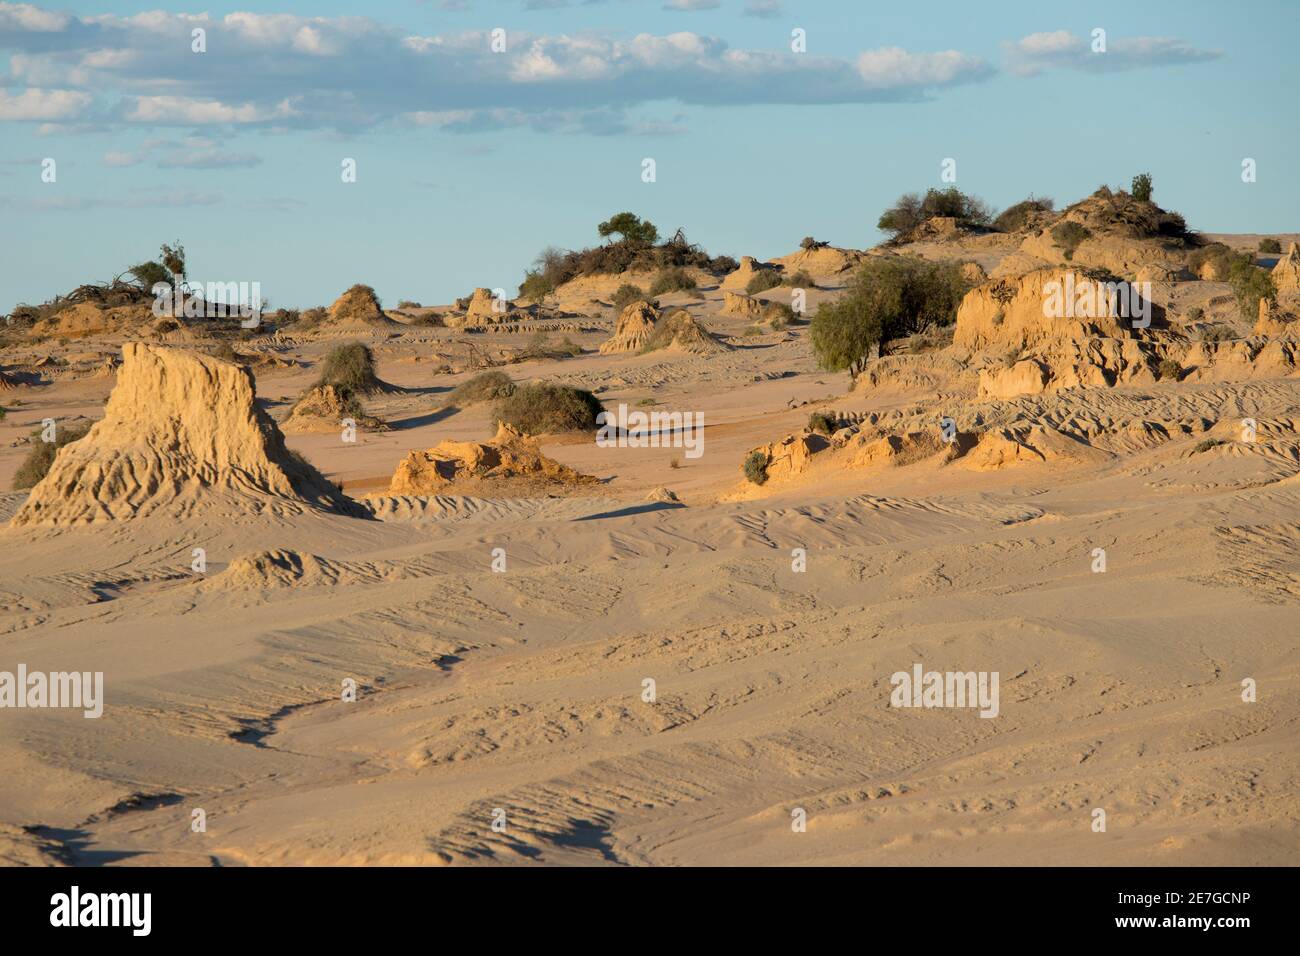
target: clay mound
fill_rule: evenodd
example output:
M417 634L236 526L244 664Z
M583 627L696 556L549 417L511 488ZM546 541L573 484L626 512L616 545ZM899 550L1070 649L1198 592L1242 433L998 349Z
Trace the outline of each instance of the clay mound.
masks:
M1123 308L1105 295L1095 295L1096 287L1088 273L1066 268L1039 269L1021 276L995 279L967 292L958 310L953 344L969 350L1001 345L1021 349L1039 342L1060 339L1081 340L1098 336L1122 337L1131 328L1131 320L1122 316ZM1064 311L1069 289L1073 291L1076 317L1059 317L1043 313ZM1156 308L1152 305L1152 324L1156 323ZM1062 308L1058 309L1051 301L1058 297ZM1092 301L1083 301L1083 295L1091 295Z
M203 583L204 590L256 590L302 586L331 586L360 584L379 577L359 573L337 562L311 554L285 549L271 549L236 557L222 573Z
M748 295L728 291L724 293L724 304L720 314L750 318L759 318L762 313L763 302Z
M362 284L356 284L348 289L330 306L327 323L331 326L392 328L401 325L384 314L378 298L373 288Z
M1014 466L1052 462L1096 465L1111 459L1111 455L1042 425L1028 427L992 429L982 434L975 445L960 461L961 467L976 471L992 471Z
M689 312L680 309L659 319L642 351L647 352L662 350L699 354L713 354L730 348L702 327Z
M140 343L127 343L123 348L123 363L101 419L84 438L62 447L45 478L36 485L11 523L16 526L44 525L65 526L163 513L173 517L214 510L224 517L246 514L300 513L313 508L361 516L363 509L340 494L311 464L289 452L274 421L256 405L253 376L246 368L207 356Z
M598 478L586 475L541 454L538 442L502 422L495 437L488 442L446 440L425 451L413 450L398 465L385 496L424 496L478 489L497 489L517 493L523 485L533 490L548 487L552 489L598 484Z
M1271 272L1272 277L1279 299L1291 299L1300 298L1300 249L1294 241L1289 246L1286 255L1279 259Z
M752 278L760 273L774 271L774 267L760 263L754 258L750 256L743 256L737 269L727 274L721 282L719 288L726 291L744 290Z
M357 428L369 431L387 431L389 426L383 421L366 413L358 400L348 390L331 384L313 386L299 399L280 428L286 433L313 433L334 432L340 430L345 419L354 421Z
M778 265L788 274L804 271L815 277L837 276L853 270L866 258L865 254L856 250L827 246L821 246L811 249L805 249L770 261Z
M450 328L481 328L508 322L515 322L534 317L537 311L535 307L529 308L521 308L508 300L503 301L501 308L491 290L479 287L475 289L470 297L458 301L456 310L443 316L443 324Z
M648 301L640 300L628 304L622 311L617 320L613 336L600 346L600 354L606 354L640 351L647 343L661 314Z

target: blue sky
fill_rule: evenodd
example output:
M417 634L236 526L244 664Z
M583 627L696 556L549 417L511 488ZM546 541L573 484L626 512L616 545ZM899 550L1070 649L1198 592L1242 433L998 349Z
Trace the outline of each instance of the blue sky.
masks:
M185 243L194 279L260 282L273 307L326 304L353 282L371 283L390 306L403 297L440 304L479 286L514 288L544 246L578 247L598 242L594 224L625 208L649 217L667 234L679 226L711 252L770 257L791 251L805 234L856 248L877 243L876 217L898 193L938 186L941 160L957 159L957 186L1001 208L1031 193L1069 203L1104 183L1123 184L1140 170L1153 173L1156 199L1204 231L1275 232L1300 230L1296 106L1300 18L1289 0L1238 6L1210 2L1020 3L721 0L467 0L457 2L293 0L158 9L157 2L32 5L0 4L0 311L112 276L177 237ZM1258 181L1240 182L1244 157L1257 160ZM1106 53L1089 50L1093 28L1106 30ZM506 52L490 50L490 30L506 30ZM207 31L207 53L190 50L196 26ZM806 30L807 52L790 51L794 28ZM357 161L357 182L341 182L341 162ZM640 181L645 157L656 160L657 182ZM57 161L57 181L41 182L44 158Z

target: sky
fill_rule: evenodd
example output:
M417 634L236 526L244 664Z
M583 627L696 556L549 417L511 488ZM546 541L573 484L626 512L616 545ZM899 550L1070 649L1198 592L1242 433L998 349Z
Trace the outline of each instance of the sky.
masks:
M1300 231L1296 90L1300 83L1300 5L1295 2L1017 2L829 0L275 0L160 9L155 2L74 2L48 6L0 2L0 312L112 277L179 238L186 248L192 280L258 282L271 307L326 305L354 282L372 284L389 307L404 299L441 305L480 286L513 291L544 247L580 248L597 243L596 223L627 209L718 254L767 258L792 252L805 235L859 249L881 241L876 218L900 193L940 186L944 159L955 160L956 186L1001 209L1031 194L1070 204L1104 183L1120 187L1141 171L1153 175L1156 201L1207 233ZM1254 159L1255 182L1241 181L1245 159ZM654 182L643 181L644 160L654 160ZM355 161L355 181L343 181L347 160Z

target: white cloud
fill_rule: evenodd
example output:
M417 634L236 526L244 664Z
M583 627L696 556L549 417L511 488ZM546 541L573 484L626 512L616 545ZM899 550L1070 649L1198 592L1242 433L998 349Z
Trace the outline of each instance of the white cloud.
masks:
M732 49L721 39L685 31L665 35L586 32L575 34L509 34L507 53L493 53L486 31L415 37L363 17L305 17L289 14L239 12L220 17L154 11L127 17L109 15L62 19L63 29L36 43L30 32L0 32L0 55L8 50L12 78L32 88L66 87L93 102L77 101L78 108L94 113L80 120L108 125L289 127L353 131L426 114L470 113L443 128L465 129L516 121L542 129L600 131L637 125L622 114L655 102L703 106L895 102L922 99L947 86L981 80L992 72L983 60L959 52L915 53L897 49L870 51L854 59L792 53L781 46L765 50ZM208 31L208 54L190 53L189 30L201 23Z
M1198 49L1181 39L1160 37L1109 37L1104 52L1094 52L1091 38L1080 37L1066 30L1031 34L1004 45L1010 70L1022 76L1033 76L1050 69L1065 69L1093 72L1113 72L1151 67L1205 62L1221 57L1220 51Z
M30 86L14 94L0 87L0 121L63 120L77 117L89 107L93 99L89 93L71 90L47 89Z
M743 12L743 16L762 18L774 18L779 16L784 12L780 0L747 0Z
M14 4L0 1L0 31L57 32L66 28L71 21L70 15L44 10L28 4Z

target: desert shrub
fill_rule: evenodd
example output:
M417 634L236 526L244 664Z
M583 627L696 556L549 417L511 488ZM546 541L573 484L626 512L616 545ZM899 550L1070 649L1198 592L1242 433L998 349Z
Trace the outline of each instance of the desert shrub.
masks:
M611 299L615 312L619 313L633 302L645 300L648 295L639 287L629 283L623 283L616 291Z
M1204 315L1204 311L1202 307L1197 306L1190 309L1186 314L1185 318L1187 322L1193 323L1202 321Z
M1065 221L1058 224L1052 228L1051 235L1055 243L1062 251L1063 256L1067 261L1072 260L1074 253L1079 245L1091 235L1090 231L1081 224L1071 221Z
M810 289L816 288L815 279L805 270L799 270L791 275L782 278L780 284L787 287Z
M403 299L398 302L396 307L398 310L417 309L422 307L420 303L413 300Z
M763 329L758 325L753 325L746 327L743 331L743 336L748 337L757 336L763 334Z
M1202 328L1199 332L1198 337L1200 341L1213 343L1227 341L1231 340L1235 338L1235 333L1233 329L1228 326L1220 324L1215 324Z
M516 389L515 383L503 372L496 370L489 370L476 375L454 388L446 397L445 404L462 406L484 401L495 401L512 395Z
M962 193L954 186L945 190L929 189L923 197L913 193L904 194L889 208L884 211L878 220L877 228L889 234L892 239L897 239L928 220L937 217L950 217L965 225L986 225L991 217L990 210L982 200Z
M527 271L524 281L519 285L519 298L539 302L554 291L555 285L545 274L537 270Z
M991 223L994 229L1003 232L1016 232L1028 226L1037 215L1052 212L1054 208L1054 200L1050 198L1036 198L1032 196L1007 208Z
M1275 238L1265 238L1260 240L1258 247L1258 251L1262 253L1281 253L1281 243Z
M591 392L569 386L549 383L531 383L515 389L513 393L499 400L493 411L494 421L506 423L526 434L537 435L541 434L593 430L597 427L596 417L603 409L603 405Z
M767 481L768 477L767 469L768 465L768 455L762 451L756 450L750 453L744 461L742 468L746 478L751 482L757 485L762 485Z
M653 297L676 291L695 291L697 287L696 280L682 267L670 267L662 270L656 275L649 289L649 295Z
M599 234L606 237L620 235L621 239L586 249L570 251L548 246L535 258L533 271L541 278L535 288L552 290L576 277L599 274L619 274L630 271L652 272L676 267L705 269L713 273L728 272L738 267L736 261L728 256L711 257L700 247L691 243L680 229L666 241L656 244L658 232L653 225L629 213L620 213L596 227Z
M1228 273L1235 253L1224 243L1212 242L1194 249L1189 255L1187 261L1187 266L1194 274L1199 276L1202 270L1207 264L1212 265L1222 275Z
M150 290L157 284L162 283L170 286L172 281L171 275L163 265L155 261L146 261L131 267L128 272L142 289Z
M1273 303L1276 299L1276 286L1269 272L1256 266L1250 254L1241 254L1233 256L1228 269L1228 282L1236 299L1240 315L1248 320L1257 316L1260 299L1265 299Z
M783 303L772 303L767 304L764 309L764 317L768 320L770 328L777 331L784 329L795 321L796 317L793 308Z
M1161 381L1168 380L1176 381L1181 377L1183 370L1180 364L1176 361L1167 357L1160 361L1157 370L1157 376Z
M295 325L300 328L310 328L320 324L328 317L328 311L323 307L317 306L303 310L299 315Z
M856 271L844 295L834 302L821 304L813 317L810 334L813 350L821 367L833 371L849 371L853 381L861 373L874 346L934 326L947 326L955 321L957 308L969 285L958 264L947 262L929 262L913 258L894 257L869 260Z
M32 487L45 477L54 461L59 449L84 437L90 426L84 424L56 428L54 442L41 441L41 430L32 431L32 447L16 472L13 481L14 490L24 490Z
M1134 199L1140 202L1151 202L1153 189L1151 175L1147 173L1142 173L1133 177L1131 182L1130 193Z
M240 363L243 357L237 352L229 341L223 340L214 347L211 353L215 358L234 363Z
M574 342L567 336L558 344L552 344L548 333L543 330L539 330L532 336L527 344L517 357L521 360L536 359L549 359L573 357L581 354L582 348Z
M800 243L800 248L805 251L811 251L829 246L829 242L819 241L811 236L805 236Z
M315 385L333 385L341 389L362 393L376 389L378 383L373 354L369 347L359 342L350 342L336 346L327 353L321 367L321 373Z
M1194 447L1193 454L1203 453L1211 450L1216 447L1227 444L1225 440L1217 438L1207 438L1202 440Z
M709 271L715 274L722 274L734 271L739 267L738 261L733 257L726 255L720 255L709 260L706 267Z
M780 286L782 282L780 274L774 269L765 269L755 273L748 282L745 289L746 294L751 296Z
M808 428L812 431L829 437L836 429L836 421L829 415L824 412L816 411L810 415L808 423Z

